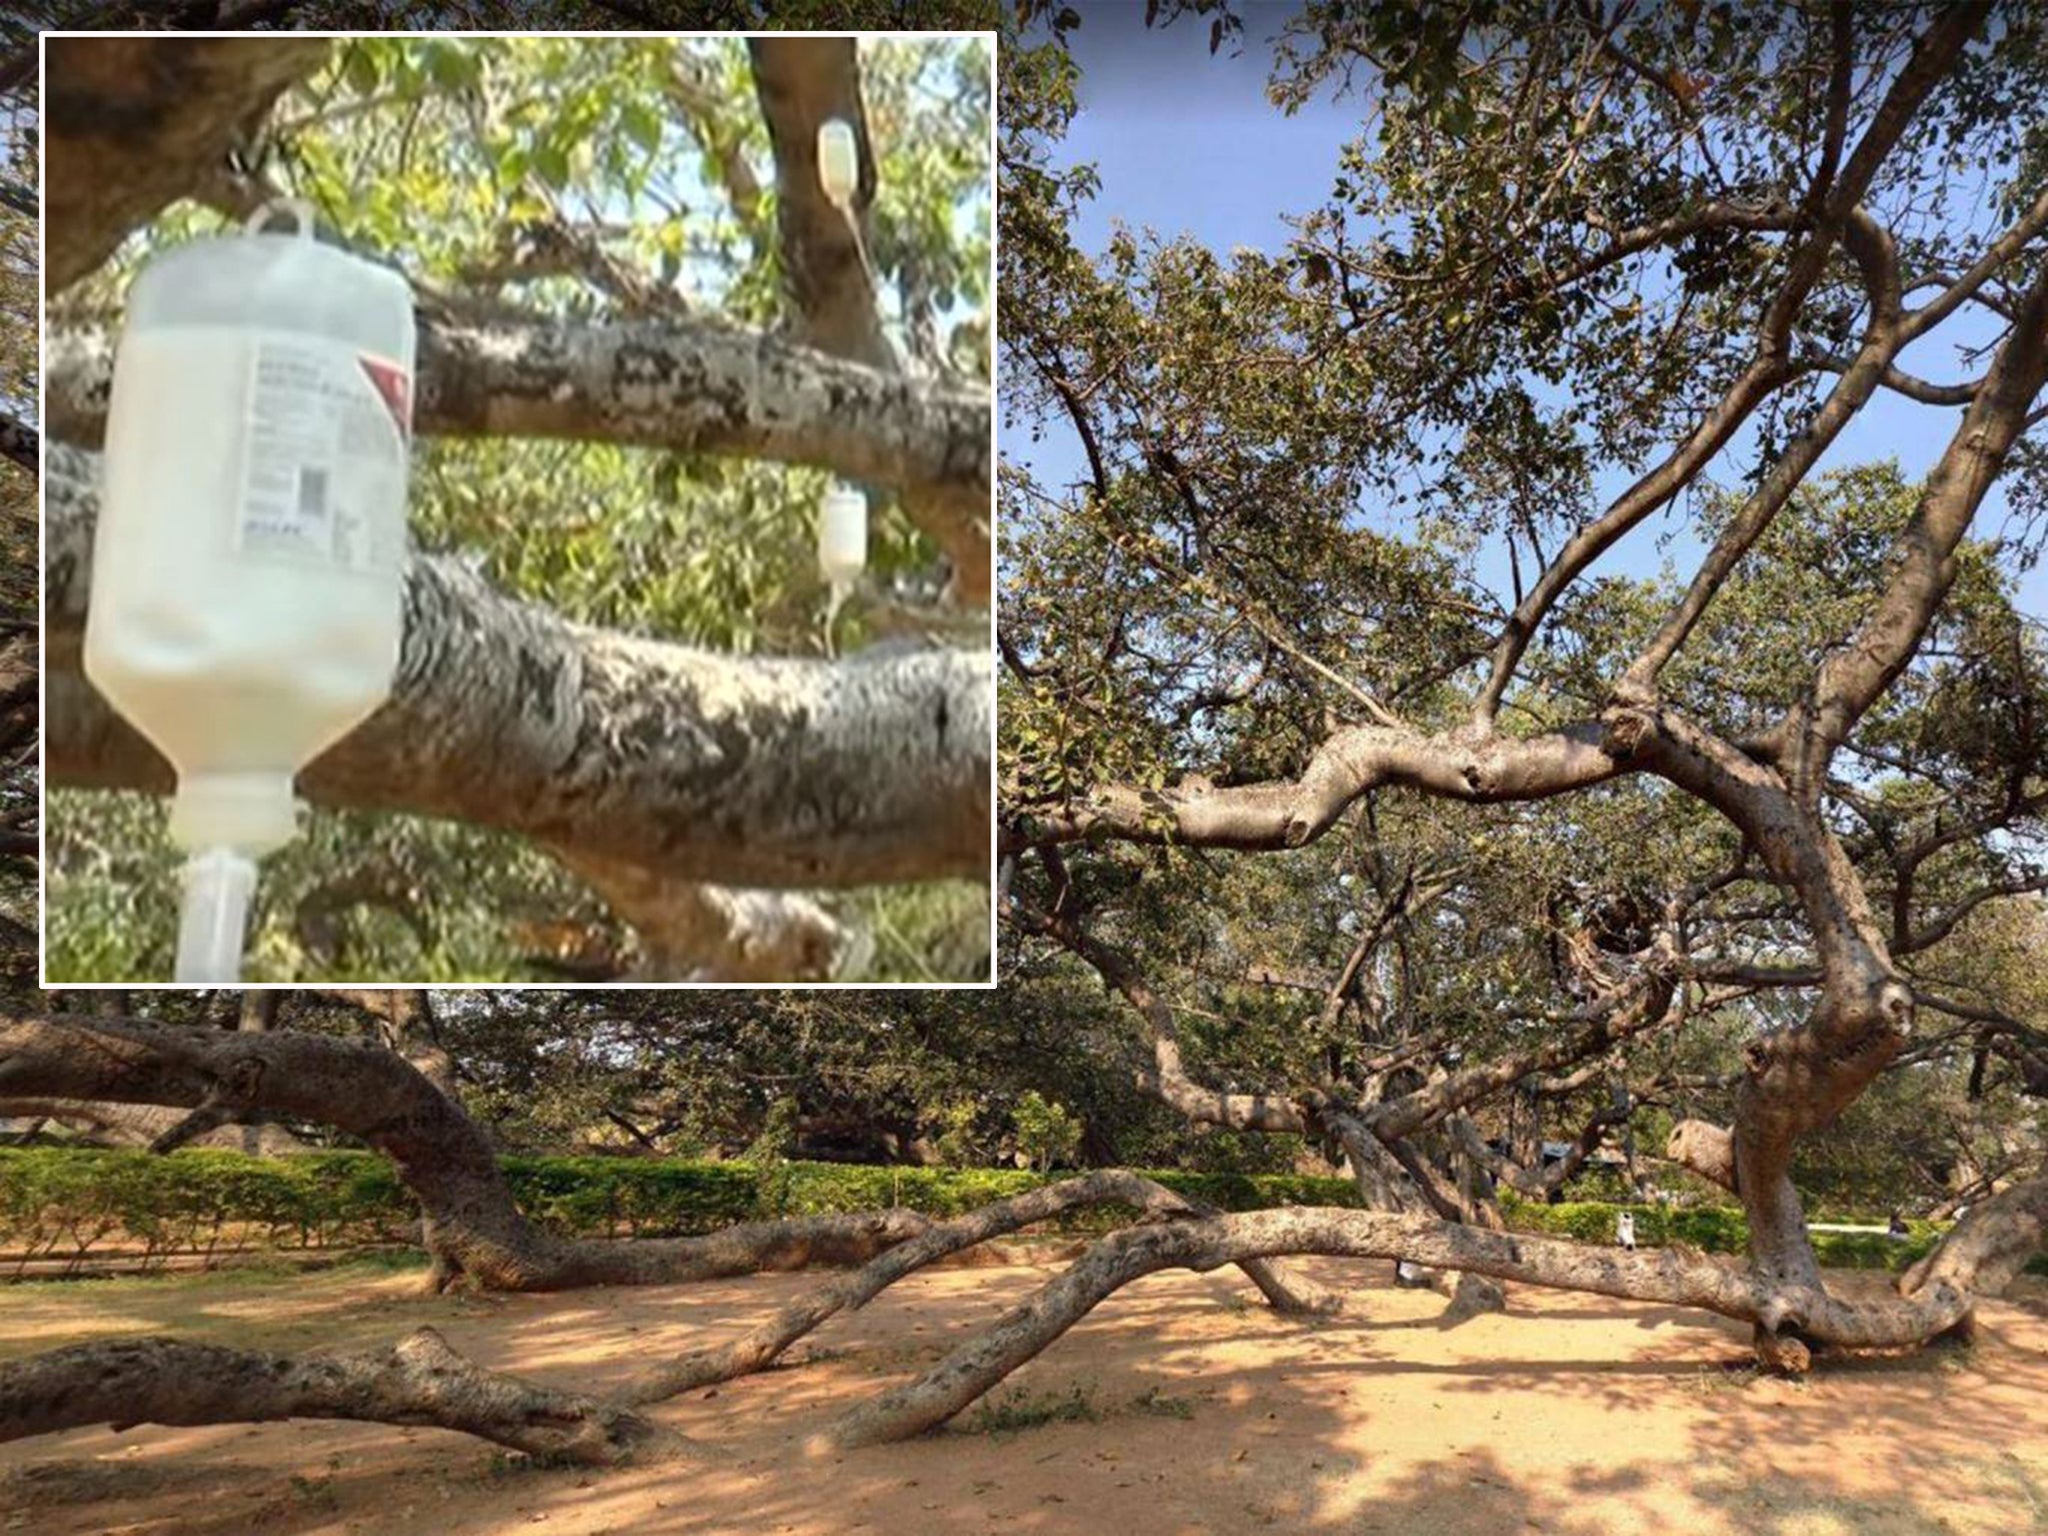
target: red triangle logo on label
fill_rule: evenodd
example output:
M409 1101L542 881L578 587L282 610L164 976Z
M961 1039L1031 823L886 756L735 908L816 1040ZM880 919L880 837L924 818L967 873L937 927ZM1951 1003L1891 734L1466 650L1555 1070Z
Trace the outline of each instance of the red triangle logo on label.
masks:
M367 356L359 356L359 364L387 407L402 438L409 440L411 423L411 386L408 374L395 363Z

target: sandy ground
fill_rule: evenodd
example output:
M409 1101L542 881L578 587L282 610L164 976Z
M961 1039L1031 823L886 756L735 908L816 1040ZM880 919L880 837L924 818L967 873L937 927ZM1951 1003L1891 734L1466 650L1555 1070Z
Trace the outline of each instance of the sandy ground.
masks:
M2048 1287L2034 1280L1988 1312L1978 1348L1832 1366L1795 1385L1743 1371L1743 1331L1691 1312L1516 1289L1509 1314L1438 1328L1439 1297L1390 1288L1386 1265L1311 1265L1318 1278L1355 1287L1352 1316L1312 1326L1275 1318L1236 1274L1155 1276L1132 1287L1014 1379L994 1414L905 1445L810 1461L800 1442L834 1413L914 1369L1044 1281L1048 1268L1013 1265L933 1271L899 1285L861 1314L827 1323L803 1363L689 1395L656 1414L710 1448L702 1461L613 1471L537 1468L445 1431L313 1423L73 1433L0 1447L0 1531L49 1536L182 1536L545 1533L1100 1533L1165 1536L1271 1531L1430 1533L1696 1532L1815 1536L2048 1531ZM653 1352L729 1336L813 1281L788 1275L677 1288L466 1300L419 1298L417 1275L346 1270L294 1278L217 1277L0 1287L0 1357L100 1336L157 1332L295 1350L384 1342L426 1321L484 1364L597 1391Z

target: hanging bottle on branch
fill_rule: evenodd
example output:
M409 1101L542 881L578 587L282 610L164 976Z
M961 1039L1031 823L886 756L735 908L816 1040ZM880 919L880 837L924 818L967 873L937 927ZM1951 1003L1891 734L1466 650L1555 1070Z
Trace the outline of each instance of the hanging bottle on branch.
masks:
M293 837L295 774L371 714L388 695L400 648L406 483L415 346L410 288L400 274L315 240L311 208L291 201L260 211L243 232L184 244L153 259L131 285L114 370L84 656L85 675L114 708L161 752L178 774L170 834L186 854L175 980L216 985L238 980L256 858Z

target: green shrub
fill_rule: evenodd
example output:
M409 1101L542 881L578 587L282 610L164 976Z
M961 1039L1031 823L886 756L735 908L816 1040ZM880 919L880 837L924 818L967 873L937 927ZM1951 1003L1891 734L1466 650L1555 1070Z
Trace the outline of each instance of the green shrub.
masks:
M417 1208L387 1159L370 1152L323 1152L263 1159L226 1151L186 1150L161 1157L140 1151L29 1148L0 1150L0 1250L18 1269L28 1260L82 1261L117 1248L152 1263L175 1253L366 1246L407 1242L416 1236ZM506 1157L501 1164L514 1199L533 1221L567 1235L601 1237L694 1235L743 1221L901 1206L944 1219L1053 1181L1050 1177L1015 1169L903 1167L792 1162L701 1162L609 1156ZM1288 1174L1194 1173L1166 1170L1147 1175L1190 1200L1231 1212L1291 1205L1354 1206L1356 1191L1347 1180ZM1647 1247L1678 1241L1708 1252L1740 1253L1748 1238L1743 1213L1736 1208L1634 1205L1638 1242ZM1501 1203L1511 1229L1612 1244L1618 1205L1587 1201L1545 1205L1505 1192ZM1877 1234L1814 1234L1815 1249L1825 1265L1897 1269L1926 1253L1941 1235L1934 1224L1913 1222L1911 1239L1899 1243ZM1132 1211L1108 1207L1068 1212L1051 1226L1068 1233L1102 1233L1132 1218ZM2029 1267L2048 1274L2046 1256Z
M417 1223L417 1207L387 1159L369 1152L324 1152L261 1159L227 1151L185 1150L162 1157L139 1151L29 1148L0 1150L0 1252L15 1261L85 1259L117 1248L148 1263L178 1253L354 1246L408 1241ZM508 1157L501 1162L511 1194L531 1220L566 1235L605 1237L693 1235L742 1221L902 1206L945 1218L1036 1187L1049 1179L1023 1170L919 1168L789 1162L702 1162L598 1156ZM1152 1176L1188 1197L1234 1211L1289 1203L1348 1204L1355 1198L1347 1181L1296 1177L1162 1172ZM1074 1212L1056 1225L1067 1231L1106 1231L1132 1214L1107 1210Z
M1637 1244L1649 1248L1677 1242L1711 1253L1742 1253L1748 1242L1746 1217L1738 1207L1689 1207L1593 1202L1538 1203L1505 1189L1500 1202L1510 1229L1603 1244L1615 1242L1615 1219L1624 1208L1635 1212ZM1896 1241L1881 1233L1813 1233L1810 1240L1823 1267L1901 1270L1928 1253L1947 1229L1937 1224L1915 1220L1908 1222L1910 1237ZM2028 1273L2048 1275L2048 1254L2042 1254L2028 1264Z

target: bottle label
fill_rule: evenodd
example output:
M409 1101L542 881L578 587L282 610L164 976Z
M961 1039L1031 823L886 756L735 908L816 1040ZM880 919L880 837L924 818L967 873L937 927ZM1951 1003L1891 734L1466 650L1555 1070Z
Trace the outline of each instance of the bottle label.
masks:
M239 551L361 571L397 569L403 557L410 381L401 365L330 338L272 334L254 342L249 374L247 446L234 546Z

